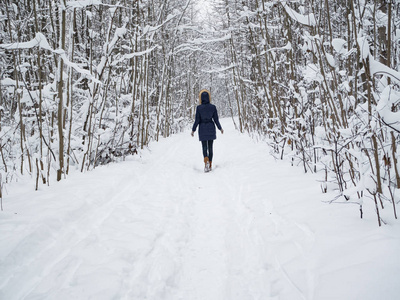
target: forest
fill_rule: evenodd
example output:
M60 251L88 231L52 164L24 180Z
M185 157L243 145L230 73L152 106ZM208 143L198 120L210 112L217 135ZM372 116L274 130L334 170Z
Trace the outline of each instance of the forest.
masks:
M185 130L193 122L199 91L205 87L211 91L212 102L218 107L221 117L232 117L236 129L271 145L271 154L309 172L321 174L321 193L335 189L338 198L331 200L351 203L359 206L362 219L364 201L373 201L379 226L383 223L380 213L382 209L393 210L393 218L397 219L396 206L400 201L399 145L400 141L400 2L393 0L241 0L79 0L0 0L0 199L4 196L7 184L28 173L34 179L36 188L66 179L72 168L84 172L137 153L152 142Z

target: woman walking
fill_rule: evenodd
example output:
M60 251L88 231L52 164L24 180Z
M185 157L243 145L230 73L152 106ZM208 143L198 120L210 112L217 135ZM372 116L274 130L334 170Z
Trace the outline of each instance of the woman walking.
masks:
M216 131L215 124L223 135L223 130L219 122L216 106L210 103L210 92L207 90L201 90L199 96L201 105L197 105L196 112L195 121L193 126L191 134L193 137L197 127L199 124L199 140L201 141L202 145L205 167L205 172L209 172L212 168L213 150L213 142L216 138Z

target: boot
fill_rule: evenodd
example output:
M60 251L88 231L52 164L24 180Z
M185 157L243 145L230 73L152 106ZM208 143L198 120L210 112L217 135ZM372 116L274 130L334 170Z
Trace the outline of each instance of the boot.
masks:
M209 161L209 171L213 170L212 169L212 161Z
M205 172L209 172L210 170L210 164L209 159L210 158L206 157L204 159L205 166L204 170Z

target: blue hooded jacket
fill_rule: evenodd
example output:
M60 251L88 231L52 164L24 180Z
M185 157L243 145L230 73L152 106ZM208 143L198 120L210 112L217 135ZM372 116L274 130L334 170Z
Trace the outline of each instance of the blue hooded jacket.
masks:
M198 125L199 125L199 141L216 140L216 131L215 124L220 131L222 128L220 124L217 111L216 106L210 103L210 97L208 91L201 92L201 105L197 106L196 110L196 114L195 121L193 126L192 131L195 132Z

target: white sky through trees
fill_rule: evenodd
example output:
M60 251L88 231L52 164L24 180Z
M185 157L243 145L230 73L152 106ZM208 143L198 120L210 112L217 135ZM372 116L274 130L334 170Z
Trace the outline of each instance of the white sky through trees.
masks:
M216 13L213 7L213 5L212 1L207 0L204 0L200 1L196 1L195 6L196 11L196 15L194 17L194 23L199 23L204 27L208 29L215 29L215 25L216 25L218 21L216 17Z

